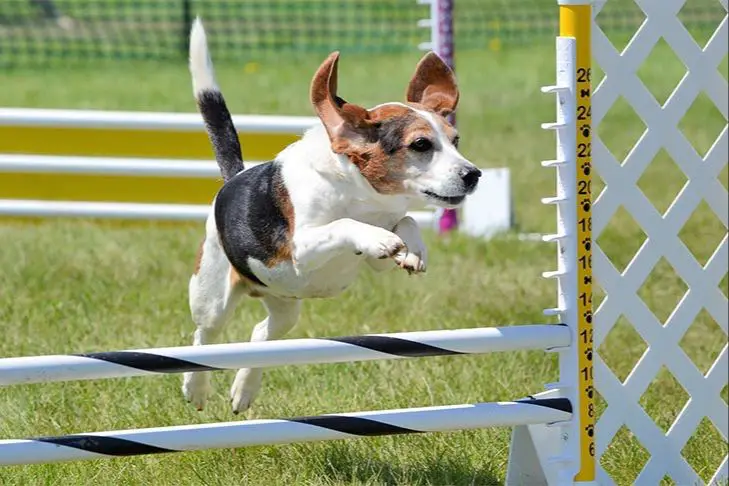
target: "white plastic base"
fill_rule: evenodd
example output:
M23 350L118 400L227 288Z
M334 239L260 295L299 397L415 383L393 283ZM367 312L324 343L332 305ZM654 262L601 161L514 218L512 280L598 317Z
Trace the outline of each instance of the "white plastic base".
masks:
M501 232L509 230L512 226L513 220L512 202L510 180L510 172L508 168L492 168L488 169L481 169L483 174L475 192L466 198L462 210L459 229L470 236L479 237L489 237Z
M554 459L560 454L561 436L562 427L540 424L517 426L513 427L506 479L506 485L553 486L560 485L559 471L564 465ZM536 398L557 398L561 396L559 390L550 390L533 396Z

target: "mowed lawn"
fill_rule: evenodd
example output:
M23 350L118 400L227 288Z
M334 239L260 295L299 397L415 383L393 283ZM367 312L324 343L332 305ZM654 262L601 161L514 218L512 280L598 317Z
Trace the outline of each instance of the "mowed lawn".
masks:
M108 224L74 221L32 223L0 223L0 356L37 355L189 344L194 328L187 309L187 284L203 225ZM502 484L505 476L510 429L489 430L213 451L0 469L1 485L381 485L467 485ZM366 270L355 286L336 299L307 301L300 323L287 338L551 322L540 311L555 304L556 286L539 275L556 265L553 245L517 240L512 233L487 242L456 235L442 238L429 233L430 263L426 276L410 277L397 271L380 277ZM252 417L264 418L513 399L541 391L543 384L557 379L556 357L536 351L493 355L275 368L268 371ZM463 98L458 114L464 153L480 166L511 167L518 232L553 232L554 208L540 206L539 198L554 194L554 171L541 168L538 161L554 157L554 139L538 125L554 119L554 99L538 90L555 78L552 43L527 49L459 53L457 61ZM216 393L204 412L196 412L180 396L180 375L13 387L0 392L0 438L9 438L234 420L226 398L233 371L215 373ZM111 63L91 68L15 71L0 74L0 106L177 111L194 111L186 65L180 64ZM311 114L307 94L310 78L321 59L311 57L254 64L217 65L220 81L233 113ZM366 105L401 99L418 54L386 57L344 55L340 62L340 90L343 98ZM666 372L650 388L640 402L665 431L686 402L686 394ZM663 321L686 289L668 263L661 263L639 293ZM639 182L646 195L664 211L685 180L666 154L661 154ZM726 336L704 311L681 345L704 372L727 340ZM727 452L726 443L706 420L683 453L706 481ZM630 484L647 459L645 452L626 431L618 436L602 462L620 484ZM620 269L628 263L644 236L635 222L620 213L598 241ZM610 112L599 133L616 155L622 159L644 128L624 102ZM703 264L727 230L703 205L680 235ZM726 122L707 98L700 98L680 127L703 154ZM623 379L646 347L635 333L620 325L599 352ZM662 102L681 76L684 68L664 49L657 49L639 73ZM253 325L264 317L260 303L246 300L223 335L226 341L246 341ZM720 69L727 76L726 58ZM727 186L726 168L720 178ZM720 285L727 294L726 276Z

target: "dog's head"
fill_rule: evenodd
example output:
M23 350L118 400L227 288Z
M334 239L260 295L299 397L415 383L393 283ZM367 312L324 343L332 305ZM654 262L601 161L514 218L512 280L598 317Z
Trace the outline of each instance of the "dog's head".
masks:
M328 134L333 152L347 156L373 188L381 194L415 196L443 207L456 207L476 188L481 172L458 152L458 133L445 117L454 112L460 96L453 72L435 53L426 54L418 64L407 90L407 103L385 103L369 110L347 102L337 95L337 70L339 54L335 51L321 65L314 76L311 86L311 101Z

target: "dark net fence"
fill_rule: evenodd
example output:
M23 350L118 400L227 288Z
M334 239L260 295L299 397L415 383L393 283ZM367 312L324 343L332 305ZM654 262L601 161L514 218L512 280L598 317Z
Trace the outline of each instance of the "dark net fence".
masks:
M41 65L109 59L178 59L185 56L189 23L196 14L202 16L211 35L212 48L217 60L241 60L277 54L319 53L337 49L346 52L386 53L411 50L430 37L428 29L417 27L417 20L429 17L429 6L417 4L416 0L44 0L0 0L0 66ZM489 48L499 49L512 45L551 41L557 27L557 0L456 0L455 22L457 49ZM613 35L630 35L645 18L632 0L610 0L598 18L601 28ZM718 0L688 0L679 17L690 30L714 29L726 13Z

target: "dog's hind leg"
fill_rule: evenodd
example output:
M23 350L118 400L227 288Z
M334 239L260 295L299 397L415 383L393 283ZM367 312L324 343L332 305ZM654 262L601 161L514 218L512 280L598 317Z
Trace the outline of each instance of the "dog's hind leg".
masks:
M301 301L293 299L285 299L267 295L262 300L268 312L268 317L256 325L251 336L251 341L255 342L279 339L285 335L296 323L300 313ZM253 369L241 369L237 373L231 389L231 403L233 412L237 414L248 409L253 402L261 386L263 369L255 368Z
M189 281L189 302L192 318L197 328L194 334L193 345L215 344L225 324L230 317L236 305L244 293L232 277L232 268L221 247L212 216L207 225L207 235L199 251L195 272ZM183 394L198 410L202 410L210 392L210 372L189 372L184 374L183 387Z

